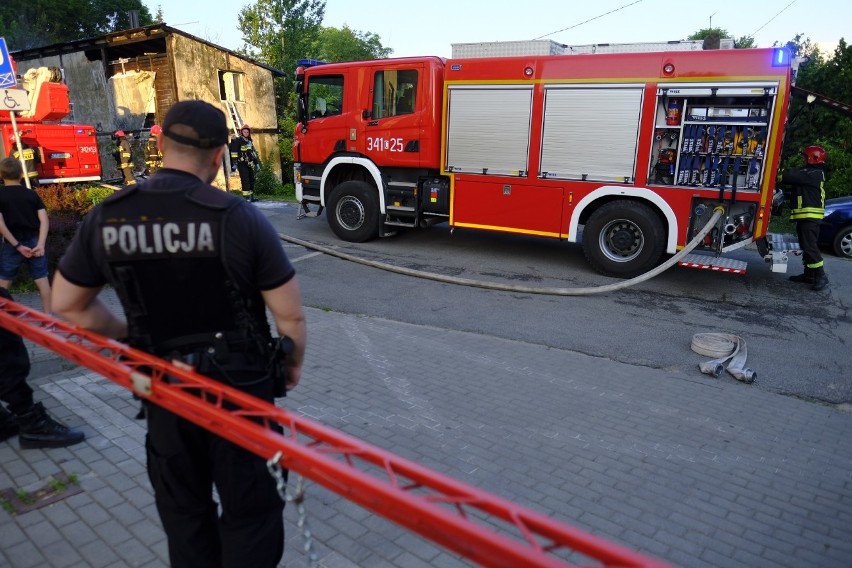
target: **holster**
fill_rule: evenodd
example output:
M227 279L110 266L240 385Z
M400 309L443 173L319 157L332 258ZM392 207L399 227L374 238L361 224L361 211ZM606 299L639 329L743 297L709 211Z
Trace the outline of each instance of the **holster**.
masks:
M287 364L287 360L294 347L293 340L286 336L273 338L272 347L272 355L270 359L268 371L273 380L273 393L276 398L285 397L287 392L286 388L289 376Z

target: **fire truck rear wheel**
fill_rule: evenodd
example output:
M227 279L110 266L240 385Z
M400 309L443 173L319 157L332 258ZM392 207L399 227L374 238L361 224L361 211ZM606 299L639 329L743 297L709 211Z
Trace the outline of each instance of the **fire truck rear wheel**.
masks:
M365 242L378 236L379 226L379 214L376 188L362 181L348 181L339 185L332 191L328 203L328 221L331 228L336 235L343 240L350 242Z
M608 276L623 278L630 278L638 276L654 268L662 257L664 250L664 229L661 221L650 207L642 203L626 200L618 200L603 205L590 216L585 225L582 240L585 255L590 264L599 272Z

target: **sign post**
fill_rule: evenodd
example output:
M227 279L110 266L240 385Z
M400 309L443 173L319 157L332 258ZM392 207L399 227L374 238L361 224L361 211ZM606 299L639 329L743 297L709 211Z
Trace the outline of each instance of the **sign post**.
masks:
M14 67L4 38L0 37L0 90L0 110L7 110L10 114L11 122L18 154L18 158L24 171L24 184L31 189L30 181L25 162L16 120L16 112L30 110L30 104L26 90L17 89L17 80Z

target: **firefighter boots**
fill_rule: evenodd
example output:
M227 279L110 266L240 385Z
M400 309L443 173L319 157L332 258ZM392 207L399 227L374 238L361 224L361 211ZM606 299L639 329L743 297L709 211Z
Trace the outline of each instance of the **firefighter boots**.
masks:
M46 448L55 448L69 446L83 441L85 437L83 432L71 429L49 416L41 403L36 403L28 412L17 417L20 430L18 435L21 449Z
M18 434L19 428L17 421L14 417L4 406L0 405L0 441L4 441Z
M815 269L805 267L803 273L798 275L790 276L789 280L797 283L814 284L814 277Z
M829 283L829 281L822 267L815 269L814 270L813 282L810 290L820 291L827 287Z

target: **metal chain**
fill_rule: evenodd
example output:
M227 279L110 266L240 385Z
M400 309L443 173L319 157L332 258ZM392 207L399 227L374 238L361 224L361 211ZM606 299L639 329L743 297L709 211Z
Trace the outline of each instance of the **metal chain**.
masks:
M283 454L279 451L265 463L269 472L276 482L276 489L281 499L285 502L291 502L295 504L298 516L297 525L301 531L304 543L303 548L308 557L308 564L312 567L318 566L318 557L314 545L313 535L308 523L307 512L304 503L305 499L304 478L301 474L297 476L295 494L288 493L288 484L284 477L280 461Z

